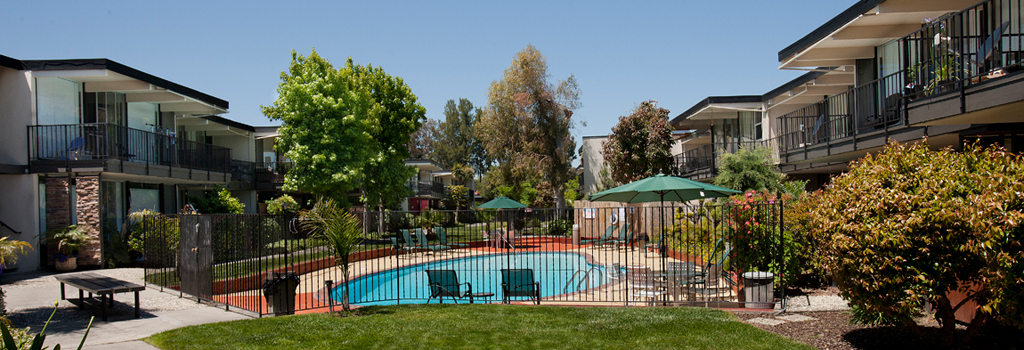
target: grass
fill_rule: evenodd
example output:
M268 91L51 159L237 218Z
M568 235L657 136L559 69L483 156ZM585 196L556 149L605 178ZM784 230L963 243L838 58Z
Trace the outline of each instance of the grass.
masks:
M163 349L307 349L370 348L419 349L423 348L464 349L486 348L493 349L617 349L621 348L642 349L814 349L790 339L766 332L741 322L733 315L720 310L697 308L629 308L481 305L403 305L359 308L360 316L343 318L322 314L313 314L246 320L185 327L157 334L145 340L149 343Z

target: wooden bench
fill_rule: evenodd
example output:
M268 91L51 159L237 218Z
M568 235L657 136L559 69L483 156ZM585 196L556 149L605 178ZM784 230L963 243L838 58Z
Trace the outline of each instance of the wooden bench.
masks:
M113 294L120 293L134 292L135 308L135 318L141 318L139 303L139 292L145 290L145 286L139 285L114 278L92 273L78 273L76 274L56 276L56 279L61 282L60 290L61 292L61 300L65 300L65 284L75 287L79 289L79 308L83 307L84 303L83 291L89 292L90 299L95 294L101 296L101 317L103 321L107 321L107 306L113 304Z

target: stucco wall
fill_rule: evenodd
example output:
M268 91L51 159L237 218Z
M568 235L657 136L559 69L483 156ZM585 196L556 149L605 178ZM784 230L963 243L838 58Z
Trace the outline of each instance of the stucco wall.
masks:
M9 175L0 175L0 193L4 193L4 199L0 201L0 219L13 229L22 232L17 234L11 232L4 228L0 228L0 236L5 236L12 240L19 240L29 242L34 249L24 256L20 257L16 266L8 266L8 268L16 267L21 271L31 271L39 268L39 244L38 240L39 226L38 180L37 176L25 174L21 175L7 174Z
M0 130L0 164L26 165L28 156L26 146L27 126L33 124L33 96L30 87L31 77L30 73L0 67L0 125L4 125Z

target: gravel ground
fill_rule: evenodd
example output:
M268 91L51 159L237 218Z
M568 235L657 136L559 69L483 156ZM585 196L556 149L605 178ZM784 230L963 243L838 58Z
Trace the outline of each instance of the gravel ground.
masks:
M920 333L915 333L911 328L872 326L851 323L851 317L845 302L839 297L837 289L830 289L806 291L812 304L807 305L807 298L800 296L791 300L786 313L735 312L739 318L757 327L773 333L789 337L821 349L839 350L854 349L912 349L921 348L1002 349L1011 349L1024 348L1024 333L1015 328L992 326L984 329L967 344L955 346L942 342L942 337L934 320L923 320L919 323ZM755 321L781 321L794 315L805 316L814 319L802 321L787 321L772 325L761 324ZM963 336L962 328L957 335Z

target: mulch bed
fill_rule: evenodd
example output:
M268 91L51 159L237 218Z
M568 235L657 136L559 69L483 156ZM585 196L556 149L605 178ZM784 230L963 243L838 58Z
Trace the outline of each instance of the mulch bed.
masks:
M815 320L796 322L788 322L774 326L753 324L757 327L773 333L789 337L821 349L911 349L922 348L999 349L1007 349L1024 348L1024 333L1013 327L991 326L982 330L968 344L958 345L943 343L941 334L936 326L923 326L919 334L905 327L871 326L851 323L849 311L831 311L829 312L803 312L786 314L799 314L815 318ZM758 317L767 318L774 318L774 313L736 312L737 316L744 321ZM962 336L964 331L958 329L958 336Z

